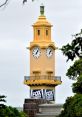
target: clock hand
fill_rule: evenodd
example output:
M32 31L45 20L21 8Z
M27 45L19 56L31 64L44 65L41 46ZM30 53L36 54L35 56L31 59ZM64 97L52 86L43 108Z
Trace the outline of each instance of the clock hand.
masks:
M38 51L37 49L36 54L37 56Z
M49 52L50 55L51 51L51 49Z

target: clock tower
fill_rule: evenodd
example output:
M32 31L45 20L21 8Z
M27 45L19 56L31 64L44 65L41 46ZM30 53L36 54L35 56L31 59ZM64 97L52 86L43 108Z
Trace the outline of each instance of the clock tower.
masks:
M30 86L30 97L34 99L45 99L50 101L54 101L55 99L55 87L60 84L61 84L61 77L56 77L55 74L55 53L56 47L54 43L51 38L51 29L52 25L48 22L44 14L44 7L42 4L40 7L40 15L38 19L33 25L33 30L34 34L32 35L34 35L33 40L34 41L30 42L30 47L28 47L28 48L30 52L30 76L25 76L24 80L24 84Z

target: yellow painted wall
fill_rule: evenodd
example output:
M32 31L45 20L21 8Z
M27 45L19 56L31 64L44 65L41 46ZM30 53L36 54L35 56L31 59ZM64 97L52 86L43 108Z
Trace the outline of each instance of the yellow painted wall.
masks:
M55 76L55 50L53 50L53 54L49 59L46 55L46 47L45 49L41 49L40 47L41 54L39 58L34 58L32 54L33 49L31 50L30 51L30 76L31 76L35 75L33 73L33 71L37 71L41 72L41 75L47 75L48 71L52 71L53 72L52 76Z

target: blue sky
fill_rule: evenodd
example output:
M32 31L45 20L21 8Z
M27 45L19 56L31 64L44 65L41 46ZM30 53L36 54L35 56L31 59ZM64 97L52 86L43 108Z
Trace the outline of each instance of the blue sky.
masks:
M29 75L29 52L26 48L29 44L30 40L31 42L33 38L33 32L32 25L37 19L39 15L39 10L41 3L43 3L45 7L45 14L49 22L53 25L52 32L52 39L55 43L57 47L61 47L69 42L71 42L72 38L71 35L79 32L82 27L82 0L75 1L75 0L48 0L35 0L35 2L31 2L31 0L27 0L29 1L23 6L22 4L22 0L9 0L9 3L6 8L0 8L0 94L5 94L7 97L7 103L8 105L17 106L22 106L24 102L24 98L30 97L29 96L29 87L28 87L23 84L24 78L25 75ZM73 81L69 80L65 75L67 70L72 63L70 61L66 64L66 57L63 56L61 52L61 51L56 50L56 74L57 76L61 76L62 80L62 85L58 86L56 89L56 103L64 103L66 98L69 96L73 95L71 89L71 85Z

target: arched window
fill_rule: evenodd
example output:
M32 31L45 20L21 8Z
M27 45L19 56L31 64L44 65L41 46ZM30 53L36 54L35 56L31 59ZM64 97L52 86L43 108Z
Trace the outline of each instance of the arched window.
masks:
M48 30L46 30L46 37L48 34Z
M40 34L40 30L38 30L38 37Z

